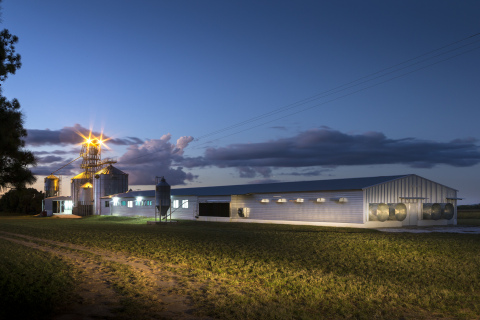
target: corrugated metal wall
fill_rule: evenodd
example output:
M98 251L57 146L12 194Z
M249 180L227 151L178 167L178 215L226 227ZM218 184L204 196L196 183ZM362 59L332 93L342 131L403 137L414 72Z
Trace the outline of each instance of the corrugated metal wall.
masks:
M171 218L173 219L186 220L193 220L198 213L197 210L198 210L197 197L195 196L172 196L171 199L172 206L171 208L172 214ZM175 200L179 200L180 207L178 208L173 208L174 199ZM184 200L188 200L188 208L182 208L181 204Z
M248 208L248 219L291 221L326 222L353 223L363 223L363 191L343 191L341 192L311 192L275 194L256 194L249 196L242 195L232 196L231 207L231 218L239 218L238 212L238 208ZM282 203L275 202L280 198L284 198L288 202ZM348 202L342 203L337 200L340 198L346 198ZM316 202L316 198L324 198L326 202ZM262 199L268 199L271 201L267 203L261 202ZM304 202L294 202L299 198L304 199Z
M152 205L140 206L135 205L135 198L122 198L118 201L133 201L133 207L128 207L128 205L123 206L119 205L114 206L110 199L101 199L101 215L127 216L135 216L150 217L155 218L155 198L144 197L143 200L148 200L152 201ZM105 201L110 201L110 207L105 207Z
M457 191L453 189L415 175L411 175L400 179L367 188L366 189L366 203L402 203L417 202L417 200L400 199L403 198L413 197L426 198L425 203L455 203L451 200L447 201L447 198L456 198L457 194Z
M442 185L424 178L415 175L411 175L393 181L370 187L365 189L365 198L364 207L366 214L365 221L369 220L369 204L388 203L386 204L403 203L407 205L407 218L402 223L402 225L417 225L422 218L423 203L450 203L454 205L455 209L455 218L456 220L456 200L446 198L457 198L457 190ZM448 224L455 223L455 220L449 220Z

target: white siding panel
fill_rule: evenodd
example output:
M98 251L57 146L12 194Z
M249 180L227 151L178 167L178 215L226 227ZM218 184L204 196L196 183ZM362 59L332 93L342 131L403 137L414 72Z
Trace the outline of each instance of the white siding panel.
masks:
M422 202L431 203L447 203L447 197L454 198L456 197L457 191L453 189L423 178L415 175L411 175L397 180L370 187L365 189L367 203L384 203L417 202L420 200L411 200L401 199L410 197L415 198L427 198Z
M321 222L358 223L363 223L363 195L362 191L343 191L341 192L309 192L295 193L273 194L256 194L248 196L242 195L232 196L231 207L231 218L238 218L238 208L248 208L248 219L269 220L294 221ZM281 198L287 199L286 203L278 203L275 201ZM316 198L326 198L325 202L321 203L316 202ZM348 202L342 203L335 199L346 198ZM270 199L269 203L262 203L261 199ZM299 198L304 199L304 202L295 202Z
M171 213L171 218L175 220L195 220L195 216L198 215L197 210L198 206L197 197L195 196L171 196L171 201L173 207L173 200L179 200L180 206L179 208L170 207ZM182 204L184 200L188 200L188 208L182 208Z
M133 207L123 206L120 205L114 206L111 202L109 208L105 208L102 202L102 215L125 216L129 216L133 217L135 216L146 217L150 217L155 218L155 197L144 197L143 200L148 200L152 201L152 205L148 206L135 206L135 198L119 198L119 204L123 201L134 201Z

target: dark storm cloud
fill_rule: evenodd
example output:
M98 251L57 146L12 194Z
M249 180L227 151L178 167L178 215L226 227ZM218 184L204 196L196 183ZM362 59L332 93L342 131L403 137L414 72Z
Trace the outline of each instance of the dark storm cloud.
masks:
M375 132L369 132L362 134L347 134L325 127L303 132L293 137L280 139L261 143L237 144L219 148L208 148L203 158L184 159L182 164L187 167L202 166L233 167L237 168L241 176L250 178L259 173L257 168L268 168L290 167L295 168L320 166L326 168L331 168L342 166L386 164L403 164L415 168L431 168L440 164L462 167L472 166L480 162L480 152L475 139L457 139L450 142L438 142L421 140L413 138L397 139L388 139L383 133ZM264 171L261 175L268 178L268 171Z
M123 170L129 173L129 183L138 185L147 184L151 184L155 182L155 176L164 176L170 185L181 185L186 183L186 181L193 181L197 176L184 171L182 166L174 167L175 163L182 162L184 150L193 139L192 137L180 137L175 144L170 143L171 135L167 134L158 139L147 140L142 145L133 145L129 146L127 152L118 159L119 163Z
M65 127L59 130L54 130L44 129L46 130L33 129L27 130L28 134L25 140L27 146L32 146L34 147L50 145L60 145L79 144L83 142L84 140L80 134L89 137L90 130L76 123L73 127ZM111 138L105 135L103 135L103 139L109 139L107 144L116 145L131 145L143 143L143 140L135 137L117 138ZM97 132L92 132L93 136L100 137L103 133Z

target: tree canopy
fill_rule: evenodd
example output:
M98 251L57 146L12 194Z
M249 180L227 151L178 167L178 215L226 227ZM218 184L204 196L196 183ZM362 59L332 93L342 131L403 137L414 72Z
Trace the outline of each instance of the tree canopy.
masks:
M25 185L34 183L36 179L29 168L37 163L33 153L24 149L25 143L23 139L27 136L27 132L23 126L24 122L23 117L18 100L14 98L10 101L2 95L1 84L0 85L0 190L10 187L19 188L25 187ZM15 45L19 39L15 36L10 34L8 30L4 29L0 34L0 82L4 82L9 74L15 74L16 70L21 67L21 56L15 52Z
M20 189L13 189L4 194L0 199L0 212L9 214L13 213L30 214L36 214L41 212L42 208L42 201L44 198L44 193L33 188L22 188Z

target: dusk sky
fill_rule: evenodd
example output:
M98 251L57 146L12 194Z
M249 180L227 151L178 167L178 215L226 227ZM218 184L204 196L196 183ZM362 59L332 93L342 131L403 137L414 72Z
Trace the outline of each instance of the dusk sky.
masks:
M459 190L460 204L480 203L479 181L480 173L480 1L164 1L126 1L2 0L2 26L20 38L15 50L22 55L22 68L3 83L3 95L20 101L28 133L25 146L37 155L39 162L33 171L40 178L35 186L43 191L43 178L79 156L81 139L74 131L87 133L90 129L111 139L102 157L117 157L116 167L129 174L131 189L153 189L155 176L165 176L173 188L407 174L412 173ZM70 195L70 178L80 172L80 159L54 174L63 176L63 195Z

